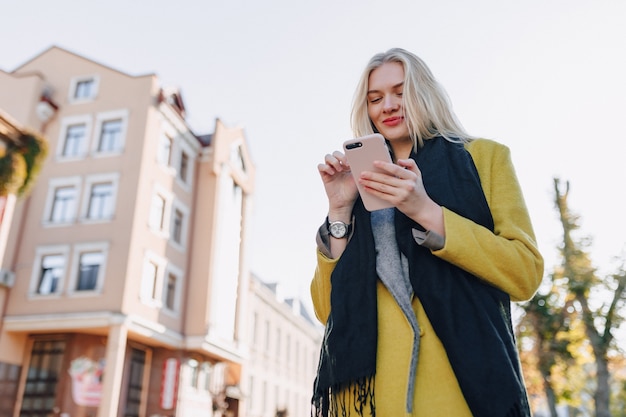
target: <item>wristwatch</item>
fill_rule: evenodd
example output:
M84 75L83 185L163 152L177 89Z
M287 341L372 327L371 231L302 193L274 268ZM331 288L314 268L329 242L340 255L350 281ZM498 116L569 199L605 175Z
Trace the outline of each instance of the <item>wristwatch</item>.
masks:
M328 222L327 226L330 234L332 236L339 239L343 238L347 238L350 233L351 229L351 224L347 224L341 221L334 221L332 222Z

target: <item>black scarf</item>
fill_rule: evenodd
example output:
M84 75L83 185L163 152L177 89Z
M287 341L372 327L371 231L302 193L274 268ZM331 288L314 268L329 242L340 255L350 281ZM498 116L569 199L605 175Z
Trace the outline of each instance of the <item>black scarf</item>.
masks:
M510 298L507 294L459 268L433 255L429 249L417 245L412 236L412 228L424 229L396 209L395 221L397 245L409 260L409 273L412 286L446 352L468 406L475 417L522 417L530 414L510 317ZM350 241L331 275L331 310L326 326L314 390L313 403L318 416L335 416L351 407L358 415L375 414L374 379L376 365L377 333L376 255L369 215L359 197L353 210L355 228ZM427 140L418 153L411 155L421 170L426 191L435 202L493 231L493 220L472 158L463 145L439 137ZM350 389L354 404L345 404L346 389Z

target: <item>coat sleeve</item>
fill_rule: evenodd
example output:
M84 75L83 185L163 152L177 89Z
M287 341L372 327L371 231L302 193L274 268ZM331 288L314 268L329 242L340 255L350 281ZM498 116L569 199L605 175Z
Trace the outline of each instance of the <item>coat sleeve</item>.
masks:
M311 294L315 315L322 324L325 324L330 313L330 302L331 284L330 277L337 263L338 259L332 259L326 256L318 249L317 252L317 264L313 278L310 287Z
M444 247L433 254L481 278L509 294L514 302L530 299L538 288L543 276L543 259L538 249L529 215L511 159L508 147L491 141L479 140L468 148L474 159L494 222L494 232L444 208L444 220L446 237Z

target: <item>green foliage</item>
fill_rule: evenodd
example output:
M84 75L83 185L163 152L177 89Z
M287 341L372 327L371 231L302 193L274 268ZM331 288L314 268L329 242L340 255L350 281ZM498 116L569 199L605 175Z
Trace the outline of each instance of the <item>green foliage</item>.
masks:
M47 142L33 133L25 133L19 139L17 143L10 142L6 144L5 153L0 158L0 195L5 195L9 193L15 193L19 196L23 196L29 191L33 184L36 177L40 170L47 155Z

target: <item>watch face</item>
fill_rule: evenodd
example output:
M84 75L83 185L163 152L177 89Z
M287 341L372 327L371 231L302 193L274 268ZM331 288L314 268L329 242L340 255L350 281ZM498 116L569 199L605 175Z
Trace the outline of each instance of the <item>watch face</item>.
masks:
M331 223L329 228L330 234L334 237L339 238L343 238L347 233L347 228L345 224L341 222L334 222L332 223Z

